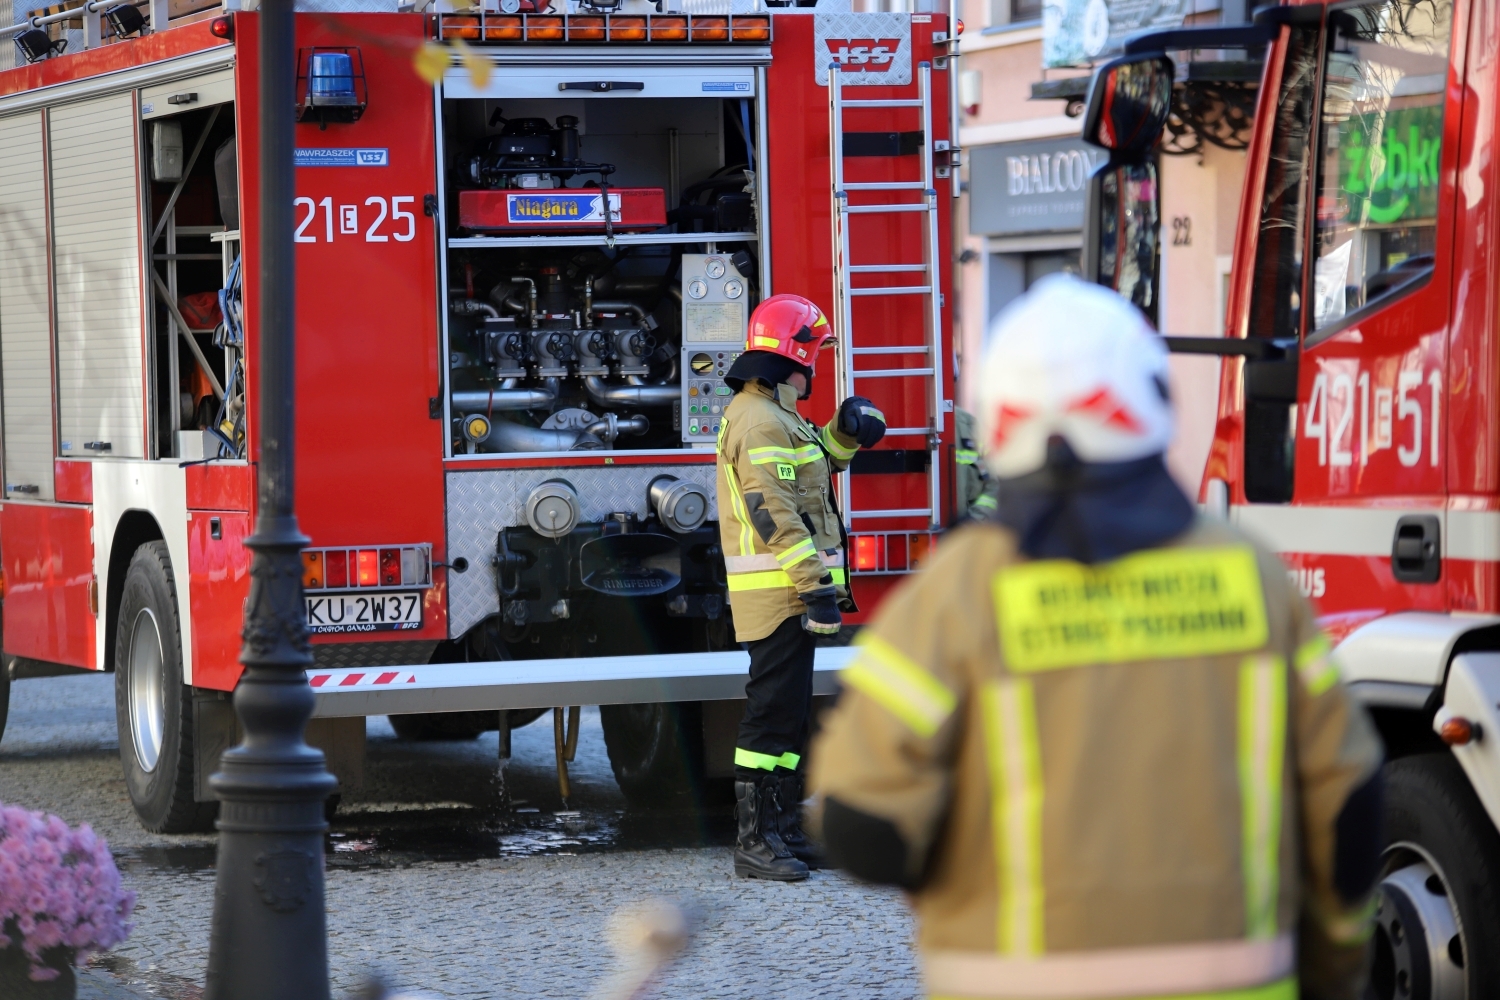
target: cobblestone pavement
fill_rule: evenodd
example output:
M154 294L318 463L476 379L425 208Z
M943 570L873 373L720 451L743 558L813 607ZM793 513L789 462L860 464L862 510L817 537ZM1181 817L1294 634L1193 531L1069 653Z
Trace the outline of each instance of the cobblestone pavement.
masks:
M825 871L794 885L735 879L730 873L731 818L725 805L673 814L628 811L610 773L596 710L585 709L568 811L562 808L554 771L550 717L515 732L508 779L516 814L498 813L494 732L470 742L415 743L397 740L384 717L370 719L366 787L345 798L328 840L327 895L330 959L335 997L347 996L372 974L399 988L441 998L586 997L595 994L616 963L605 936L606 920L620 907L652 896L672 900L688 913L693 936L688 949L655 985L652 996L681 998L788 997L907 998L921 995L910 948L911 925L900 897ZM80 675L15 682L9 724L0 745L0 801L56 813L71 823L87 822L110 840L128 886L140 896L130 940L81 976L80 997L108 1000L142 997L198 998L206 964L214 873L213 835L149 835L136 824L120 777L111 676Z

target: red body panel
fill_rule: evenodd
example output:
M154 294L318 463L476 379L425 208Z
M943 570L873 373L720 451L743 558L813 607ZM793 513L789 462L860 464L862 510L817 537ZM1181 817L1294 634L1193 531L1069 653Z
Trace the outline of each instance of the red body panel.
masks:
M564 192L497 190L464 190L459 193L459 226L466 230L523 233L564 232L604 232L603 221L586 221L591 209L597 214L598 192L570 190ZM614 212L614 227L620 231L648 230L666 224L665 192L660 188L611 188L609 193L612 205L618 195L618 207Z
M85 507L7 503L0 511L0 559L6 583L3 648L8 654L90 669L95 667L96 620L90 606L90 592L94 579L91 510Z
M57 501L67 503L89 504L93 502L92 461L59 459L54 462L54 488Z
M186 484L187 506L189 510L222 510L250 512L255 496L255 469L247 465L199 464L186 468Z
M298 224L312 214L297 246L297 512L301 528L317 546L431 542L436 562L444 561L443 427L429 415L429 398L440 396L437 265L434 220L423 213L424 196L437 193L433 93L413 72L409 54L423 40L425 19L416 15L354 14L297 18L298 45L361 46L370 105L357 123L298 124L295 140L299 148L334 147L388 149L388 166L297 168ZM241 225L247 235L258 231L258 102L254 17L240 15L236 113L240 150ZM258 328L256 243L247 236L244 256L247 356L256 357ZM423 630L403 633L402 639L445 639L444 571L438 570L427 596ZM247 381L248 406L254 411L258 386L253 365ZM361 641L364 636L317 636L315 642ZM251 430L251 461L259 447ZM344 225L351 208L356 225Z
M195 686L219 690L232 690L242 670L238 660L241 647L244 602L248 596L250 552L242 543L252 529L250 514L238 511L195 511L191 516L188 529L190 606L192 619L193 679ZM213 538L213 522L218 521L220 538Z

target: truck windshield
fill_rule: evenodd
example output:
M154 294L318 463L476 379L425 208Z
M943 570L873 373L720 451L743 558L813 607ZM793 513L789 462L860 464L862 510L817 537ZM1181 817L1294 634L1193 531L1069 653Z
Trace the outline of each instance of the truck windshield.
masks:
M1452 13L1452 0L1384 0L1330 13L1321 110L1311 326L1315 332L1339 323L1345 316L1425 275L1432 267L1436 238L1439 166Z

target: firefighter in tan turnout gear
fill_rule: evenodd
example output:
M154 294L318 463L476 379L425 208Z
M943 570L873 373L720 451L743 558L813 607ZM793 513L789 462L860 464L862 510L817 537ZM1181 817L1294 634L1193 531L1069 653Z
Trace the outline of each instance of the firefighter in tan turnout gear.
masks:
M790 881L805 878L818 856L800 827L801 764L811 720L814 635L837 635L843 610L854 610L847 586L841 526L832 491L832 473L845 469L859 447L873 445L885 435L884 417L867 399L849 397L822 429L798 415L797 400L808 398L817 353L832 342L832 328L817 306L801 296L782 294L764 300L750 318L745 349L724 378L736 394L725 412L718 441L717 484L721 539L736 637L749 648L751 662L746 705L735 750L737 839L734 867L738 875Z
M1132 305L1100 287L1061 276L1046 279L999 317L983 362L979 437L998 485L996 515L955 531L860 635L860 657L841 675L844 689L811 752L818 816L831 862L869 880L900 885L913 892L926 992L942 998L1297 1000L1298 995L1352 1000L1359 995L1381 847L1381 747L1369 719L1340 684L1328 643L1276 556L1221 522L1201 519L1163 465L1172 427L1163 345Z

